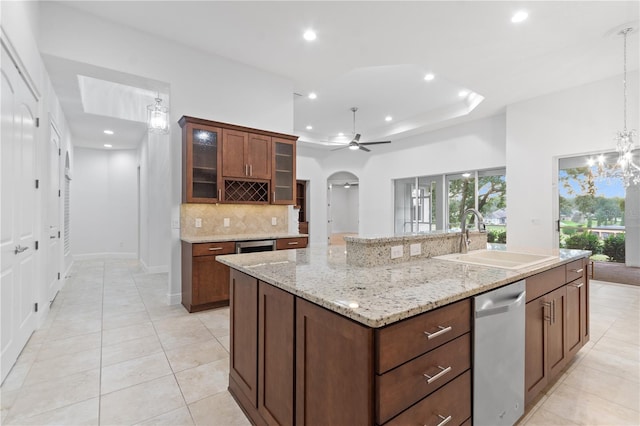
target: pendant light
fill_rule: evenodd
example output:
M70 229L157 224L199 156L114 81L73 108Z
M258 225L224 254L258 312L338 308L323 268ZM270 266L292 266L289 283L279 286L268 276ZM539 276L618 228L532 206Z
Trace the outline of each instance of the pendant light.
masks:
M165 106L162 105L162 100L158 92L155 103L147 106L147 120L149 133L168 134L170 130L169 127L169 109Z

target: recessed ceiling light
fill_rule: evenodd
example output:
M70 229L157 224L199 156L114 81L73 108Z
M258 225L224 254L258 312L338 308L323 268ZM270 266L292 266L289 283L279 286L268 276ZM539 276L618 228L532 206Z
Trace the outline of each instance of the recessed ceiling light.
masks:
M528 14L527 12L522 10L517 12L512 16L511 21L513 23L519 23L524 21L528 18Z
M317 94L314 92L312 92L308 94L308 98L311 99L315 99L317 98Z
M307 125L306 128L307 130L311 130L314 128L310 125Z
M424 76L424 80L428 81L432 81L435 77L435 75L431 73L429 73Z
M385 119L385 121L389 122L392 121L393 118L390 116L386 116Z
M459 90L458 96L462 98L463 98L469 95L469 91L465 90L461 90L460 92Z
M104 130L103 132L108 135L113 135L114 133L114 131L110 130Z
M106 148L110 148L113 146L110 144L104 144L104 147Z
M303 33L303 38L308 41L312 41L316 39L317 37L316 32L310 28Z

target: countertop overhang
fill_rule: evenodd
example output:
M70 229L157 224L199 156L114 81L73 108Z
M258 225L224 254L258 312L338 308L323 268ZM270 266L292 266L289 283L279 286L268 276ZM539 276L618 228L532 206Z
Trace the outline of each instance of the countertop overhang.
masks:
M510 270L453 262L431 258L410 261L399 264L370 267L351 266L346 263L345 247L314 248L218 256L216 260L233 268L372 328L378 328L528 277L589 255L590 251L561 249L543 251L549 255L558 257L554 260L519 270ZM541 253L540 249L530 252Z

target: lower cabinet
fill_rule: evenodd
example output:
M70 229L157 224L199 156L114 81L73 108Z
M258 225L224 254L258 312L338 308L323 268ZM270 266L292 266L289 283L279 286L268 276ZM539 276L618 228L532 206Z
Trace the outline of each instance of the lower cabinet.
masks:
M552 380L556 378L571 359L588 340L588 281L586 269L577 266L584 264L582 259L534 276L527 279L527 294L531 293L535 298L526 304L525 356L525 404L529 404ZM540 296L536 293L541 288L554 289ZM577 275L581 278L565 283Z
M216 261L216 255L231 254L235 252L235 244L231 242L211 243L193 243L182 242L182 305L190 312L194 312L221 306L229 305L229 267Z

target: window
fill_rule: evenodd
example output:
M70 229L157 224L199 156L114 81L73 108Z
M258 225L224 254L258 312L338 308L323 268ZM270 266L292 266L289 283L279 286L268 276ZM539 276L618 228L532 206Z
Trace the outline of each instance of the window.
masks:
M490 231L503 232L506 226L506 189L505 168L461 173L398 179L394 181L395 195L395 230L396 234L423 232L438 230L459 230L461 225L460 217L467 208L477 208L483 215ZM470 217L472 227L476 217Z

